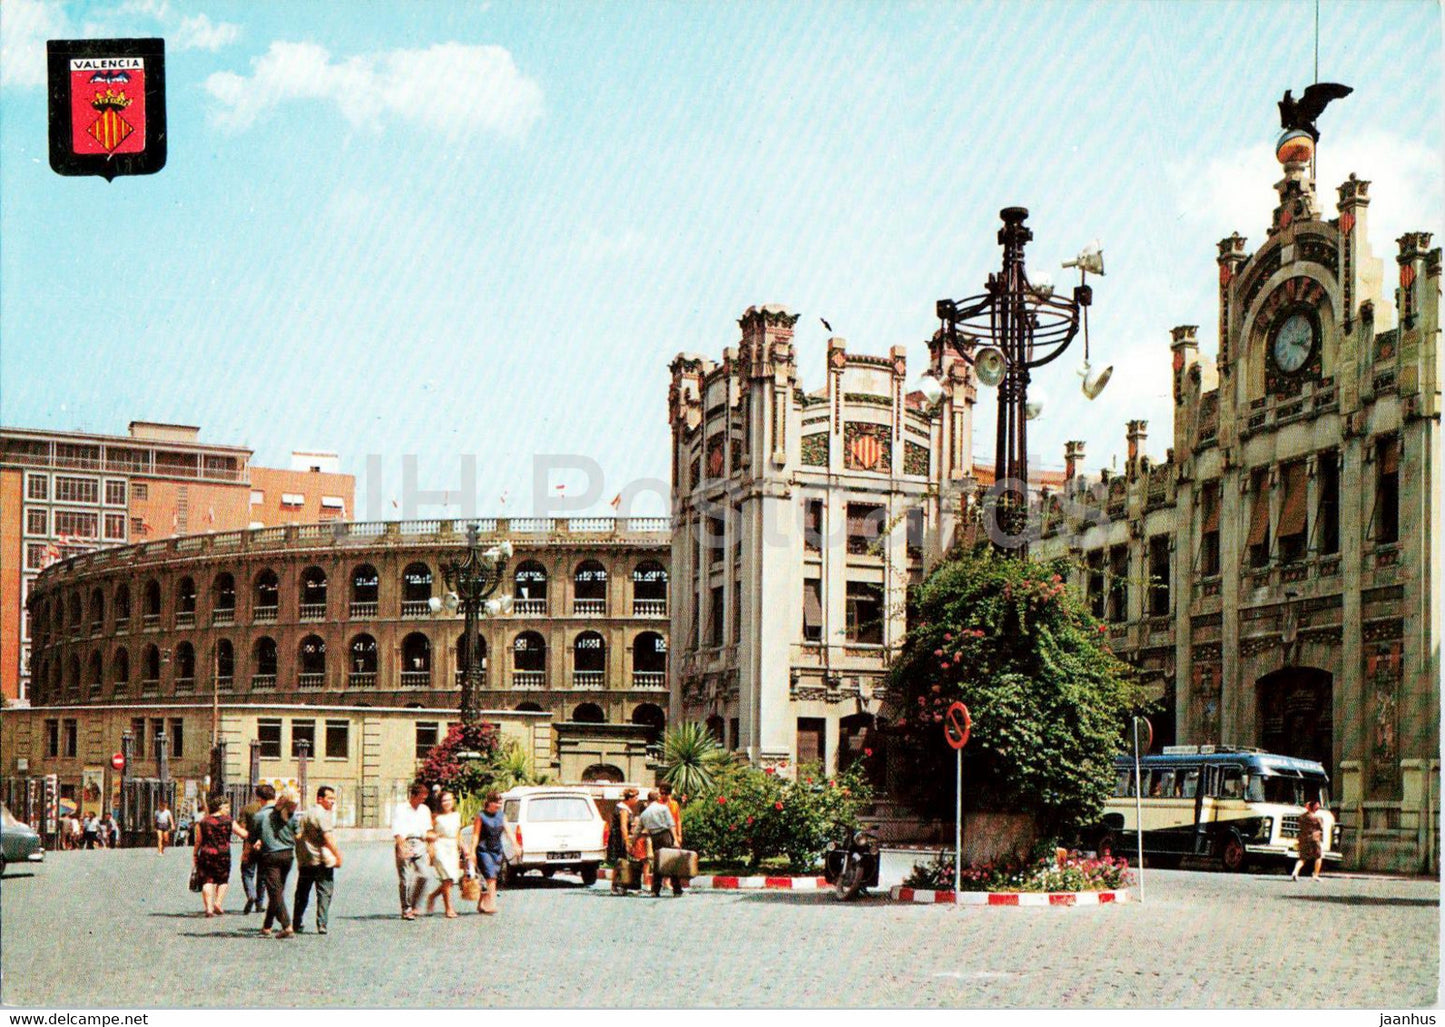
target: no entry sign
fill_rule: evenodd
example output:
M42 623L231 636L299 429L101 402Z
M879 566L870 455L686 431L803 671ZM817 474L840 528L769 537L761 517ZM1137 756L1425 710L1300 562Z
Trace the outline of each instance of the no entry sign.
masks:
M971 730L971 719L967 707L961 702L954 702L947 709L944 720L945 736L949 745L956 750L961 750L967 743Z
M118 752L113 755L111 761L112 767L117 771L123 770L125 766L125 758L123 754Z

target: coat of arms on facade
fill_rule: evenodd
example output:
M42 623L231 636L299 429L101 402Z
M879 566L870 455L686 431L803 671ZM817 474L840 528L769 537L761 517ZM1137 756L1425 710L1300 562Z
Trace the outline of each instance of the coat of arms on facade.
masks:
M849 421L845 426L845 464L849 470L888 472L892 464L892 450L887 426Z
M112 181L118 175L152 174L164 167L167 149L164 92L164 41L159 39L119 39L111 40L53 40L48 43L51 168L62 175L100 175Z

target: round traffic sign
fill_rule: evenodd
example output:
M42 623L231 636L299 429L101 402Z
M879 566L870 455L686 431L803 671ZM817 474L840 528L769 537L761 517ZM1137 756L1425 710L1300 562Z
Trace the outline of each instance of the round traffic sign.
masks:
M954 701L946 710L944 723L946 740L951 747L960 751L967 743L971 730L972 723L967 707L961 702Z
M112 757L111 762L113 768L118 771L124 770L125 764L125 758L123 753L116 752Z

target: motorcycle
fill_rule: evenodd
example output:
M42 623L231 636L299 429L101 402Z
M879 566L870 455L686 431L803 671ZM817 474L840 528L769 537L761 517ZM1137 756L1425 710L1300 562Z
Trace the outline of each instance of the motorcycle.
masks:
M876 833L868 828L839 825L838 837L828 842L824 857L824 878L833 886L835 899L842 901L850 900L869 887L878 885L880 866L880 845Z

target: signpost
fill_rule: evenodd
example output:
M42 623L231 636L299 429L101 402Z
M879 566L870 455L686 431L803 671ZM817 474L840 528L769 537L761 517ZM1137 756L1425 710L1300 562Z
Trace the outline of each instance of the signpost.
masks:
M961 884L962 764L962 751L969 738L972 723L967 707L961 702L954 701L944 715L944 728L946 741L956 752L956 812L955 835L955 879L954 886L955 904L958 904Z
M1132 723L1134 747L1135 792L1136 804L1136 830L1138 859L1139 899L1142 904L1145 897L1143 850L1141 775L1140 762L1141 751L1140 740L1141 725L1146 733L1143 748L1144 752L1152 747L1152 726L1146 718L1135 716Z

